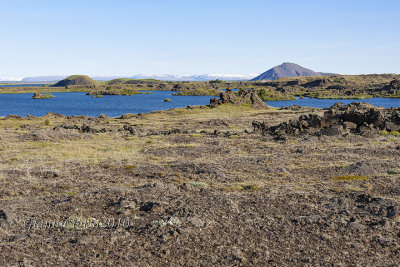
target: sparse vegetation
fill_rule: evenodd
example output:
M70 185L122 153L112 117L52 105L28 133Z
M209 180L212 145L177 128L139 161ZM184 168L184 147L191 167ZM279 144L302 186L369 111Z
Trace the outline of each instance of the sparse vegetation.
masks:
M385 136L385 135L400 136L400 132L398 131L389 131L391 132L386 131L382 131L380 132L379 133L379 134Z
M172 95L179 96L208 96L206 95L213 96L217 96L220 94L220 90L212 89L192 89L190 90L186 90L181 92L175 93Z
M388 173L389 174L391 175L400 174L400 168L394 168L396 169L389 170Z
M45 94L37 93L33 93L35 94L31 97L34 99L42 99L55 98L55 96L50 94Z
M347 182L356 181L369 180L369 178L364 176L352 175L346 175L344 176L339 176L332 178L334 181L338 181Z
M257 91L259 96L265 101L282 100L294 100L295 96L304 97L309 97L325 99L364 99L374 97L391 97L395 98L400 97L400 89L395 81L400 78L400 75L388 74L383 74L379 75L336 75L305 77L297 77L283 78L272 81L253 81L229 82L218 80L203 82L169 82L150 79L137 79L122 78L104 82L93 81L90 77L83 75L73 75L55 84L51 87L10 87L1 89L0 93L54 92L87 92L92 95L99 93L104 94L114 94L133 95L135 91L167 90L178 91L175 95L207 95L216 96L220 93L219 89L246 89L250 88Z
M239 183L232 186L232 189L242 191L257 191L261 189L261 187L259 185L246 183Z
M207 185L207 183L203 182L194 181L192 182L187 183L191 185L191 186L198 187L206 187Z

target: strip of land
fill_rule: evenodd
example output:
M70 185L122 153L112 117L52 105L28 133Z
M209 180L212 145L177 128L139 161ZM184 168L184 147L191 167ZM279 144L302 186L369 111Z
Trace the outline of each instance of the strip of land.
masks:
M201 82L169 82L150 79L141 80L122 78L104 82L94 81L89 77L82 75L77 75L71 76L51 86L33 87L10 87L0 88L0 93L40 93L63 92L86 92L90 95L132 95L148 91L159 90L177 91L176 95L211 95L215 96L219 95L220 90L231 89L250 89L255 91L263 101L280 100L292 100L298 97L308 97L324 99L362 99L376 97L387 97L396 98L400 97L400 76L393 74L351 75L335 75L326 76L299 77L283 78L272 81L266 81L230 82L218 80Z

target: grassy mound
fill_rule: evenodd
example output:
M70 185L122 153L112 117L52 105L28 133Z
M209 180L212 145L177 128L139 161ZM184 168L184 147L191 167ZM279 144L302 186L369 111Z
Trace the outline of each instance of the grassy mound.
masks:
M85 75L72 75L60 81L53 85L55 87L63 87L73 85L92 86L96 86L100 83L96 81Z

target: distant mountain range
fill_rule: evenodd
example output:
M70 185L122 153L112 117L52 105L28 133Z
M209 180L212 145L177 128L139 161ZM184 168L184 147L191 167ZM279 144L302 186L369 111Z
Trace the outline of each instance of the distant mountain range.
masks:
M278 66L274 67L259 75L257 74L249 74L245 75L241 74L214 74L192 75L151 74L139 74L131 76L89 76L93 79L99 81L106 81L118 78L147 79L155 79L165 81L206 81L220 79L218 80L231 81L245 81L274 80L285 77L306 76L320 76L331 75L331 73L316 72L293 63L286 62ZM22 79L2 78L0 76L0 81L15 81L24 83L57 82L64 79L69 76L65 75L66 76L43 76L27 77Z
M166 74L162 75L154 74L136 74L138 75L130 76L91 76L92 79L99 81L106 81L118 78L146 79L155 79L165 81L205 81L214 80L218 79L228 81L246 81L252 79L259 74L250 74L246 75L238 74L214 74L192 75L176 75ZM54 82L59 81L69 76L66 75L64 76L43 76L27 77L20 79L0 78L0 81L14 81L26 83Z
M319 76L330 75L330 73L315 72L315 71L305 68L299 65L292 63L286 62L278 66L272 68L258 76L252 79L252 81L265 80L275 80L281 78L287 77L306 76Z
M138 79L156 79L166 81L205 81L214 80L218 79L228 81L244 81L249 80L253 78L259 74L250 74L246 75L238 74L214 74L192 75L153 75L140 74L129 78Z

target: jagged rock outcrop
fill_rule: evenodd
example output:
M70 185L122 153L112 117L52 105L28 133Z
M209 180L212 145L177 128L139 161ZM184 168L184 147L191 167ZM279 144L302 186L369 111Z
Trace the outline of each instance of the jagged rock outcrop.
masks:
M269 106L263 101L260 98L255 91L246 89L243 89L236 93L230 89L226 89L226 91L225 92L221 92L219 98L221 99L214 98L210 100L210 107L216 107L223 104L232 104L238 106L245 104L249 104L250 105L254 108L260 109L263 108L269 108Z
M391 108L389 109L377 108L370 104L354 102L346 106L341 103L337 103L328 109L323 116L315 114L304 115L300 116L298 120L293 120L273 126L268 126L263 122L252 121L253 130L264 133L277 134L282 134L304 132L312 132L327 135L335 135L349 133L354 133L367 136L375 134L381 131L400 131L400 108Z
M394 79L390 84L390 86L392 89L399 90L400 88L400 80L398 79Z

